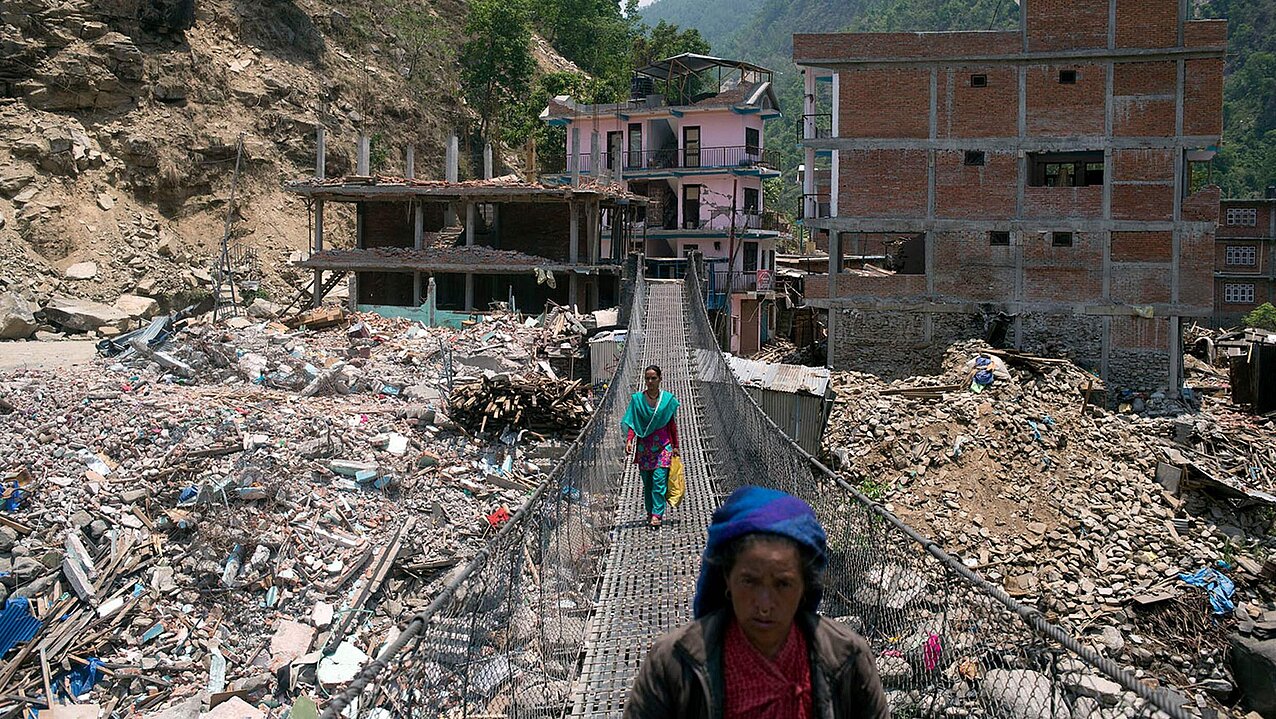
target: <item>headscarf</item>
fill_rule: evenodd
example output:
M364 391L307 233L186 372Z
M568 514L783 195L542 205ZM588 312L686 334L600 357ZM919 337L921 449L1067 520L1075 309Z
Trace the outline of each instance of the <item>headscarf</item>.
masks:
M622 430L627 428L632 430L638 438L644 438L666 426L673 417L680 404L676 397L671 393L666 391L662 391L656 408L652 408L643 396L643 392L633 393L627 411L621 423Z
M751 533L771 534L791 539L814 555L818 569L822 571L827 563L827 542L826 535L809 503L781 491L754 486L746 486L734 491L720 507L714 512L702 561L693 608L694 617L698 619L714 612L726 605L725 592L726 586L719 562L721 553L733 540ZM808 587L802 606L803 611L815 612L823 594L818 588Z

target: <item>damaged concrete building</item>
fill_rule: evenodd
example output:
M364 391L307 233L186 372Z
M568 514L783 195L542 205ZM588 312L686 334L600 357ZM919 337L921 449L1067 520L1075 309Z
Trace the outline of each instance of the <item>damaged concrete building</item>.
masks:
M806 155L803 217L807 226L826 234L831 256L881 256L885 260L844 269L841 261L830 262L832 273L807 280L807 302L828 312L829 362L833 367L909 373L937 360L945 345L960 338L987 337L1025 351L1067 355L1101 375L1113 390L1182 386L1181 333L1186 318L1207 317L1213 312L1212 254L1220 194L1201 180L1219 142L1226 21L1188 19L1189 5L1175 0L1023 0L1018 30L926 33L799 34L794 36L794 58L805 74L805 103L800 132ZM825 197L815 187L821 165L832 175Z
M315 272L316 306L338 281L348 278L351 309L432 321L436 310L467 311L486 310L495 302L510 302L516 307L536 314L548 301L590 311L618 304L626 240L634 207L646 200L600 182L578 187L552 187L508 177L458 182L454 162L447 181L372 175L361 169L358 175L336 178L315 178L292 183L286 188L308 199L313 218L311 254L297 265ZM355 207L354 238L343 237L336 250L324 227L327 203L350 203Z

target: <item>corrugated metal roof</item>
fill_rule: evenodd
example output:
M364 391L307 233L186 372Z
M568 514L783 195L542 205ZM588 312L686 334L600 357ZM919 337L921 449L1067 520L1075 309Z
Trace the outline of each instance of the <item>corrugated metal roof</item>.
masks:
M780 392L796 394L804 394L820 397L826 396L831 382L831 376L828 369L798 365L770 363L745 359L724 353L727 363L742 385Z

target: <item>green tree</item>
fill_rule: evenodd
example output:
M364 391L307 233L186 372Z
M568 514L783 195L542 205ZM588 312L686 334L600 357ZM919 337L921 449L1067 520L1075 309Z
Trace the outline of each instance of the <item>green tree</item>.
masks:
M464 87L467 100L477 111L481 119L481 135L491 138L493 125L499 129L504 121L516 115L519 107L529 93L536 68L531 52L531 15L528 0L472 0L465 32L469 39L463 45L460 54Z
M660 20L654 28L644 24L633 39L633 59L632 64L634 68L641 68L661 59L684 53L709 54L711 50L710 45L694 27L682 31L679 26Z
M636 0L541 0L536 6L536 22L542 33L558 52L592 75L614 99L622 98L627 91L631 69L629 65L632 38L637 32Z
M1245 316L1243 320L1246 327L1251 327L1264 329L1276 332L1276 307L1269 302L1259 306Z
M451 54L451 46L448 42L448 30L434 11L425 8L414 6L404 6L395 10L390 16L387 23L395 36L399 46L403 48L407 80L412 81L422 79L425 73L421 72L421 66L426 59L432 57L441 60L448 59Z
M1205 0L1194 6L1202 17L1228 19L1228 52L1225 69L1223 120L1223 143L1215 162L1215 181L1228 197L1260 197L1264 187L1276 180L1276 14L1270 0Z

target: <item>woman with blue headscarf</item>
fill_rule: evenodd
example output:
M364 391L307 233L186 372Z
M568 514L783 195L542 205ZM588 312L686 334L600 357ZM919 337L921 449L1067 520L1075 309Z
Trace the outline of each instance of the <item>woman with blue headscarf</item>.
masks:
M622 423L622 428L626 433L626 454L633 454L643 482L643 496L649 527L654 530L660 527L666 507L669 473L673 458L680 454L675 414L680 404L673 394L660 389L662 371L657 365L651 365L644 370L645 391L633 394Z
M816 614L822 594L820 578L828 559L825 534L808 503L782 492L758 487L745 487L735 491L713 515L694 600L694 621L658 640L643 663L624 710L625 719L684 717L711 719L884 719L890 713L871 651L864 639L843 625Z

